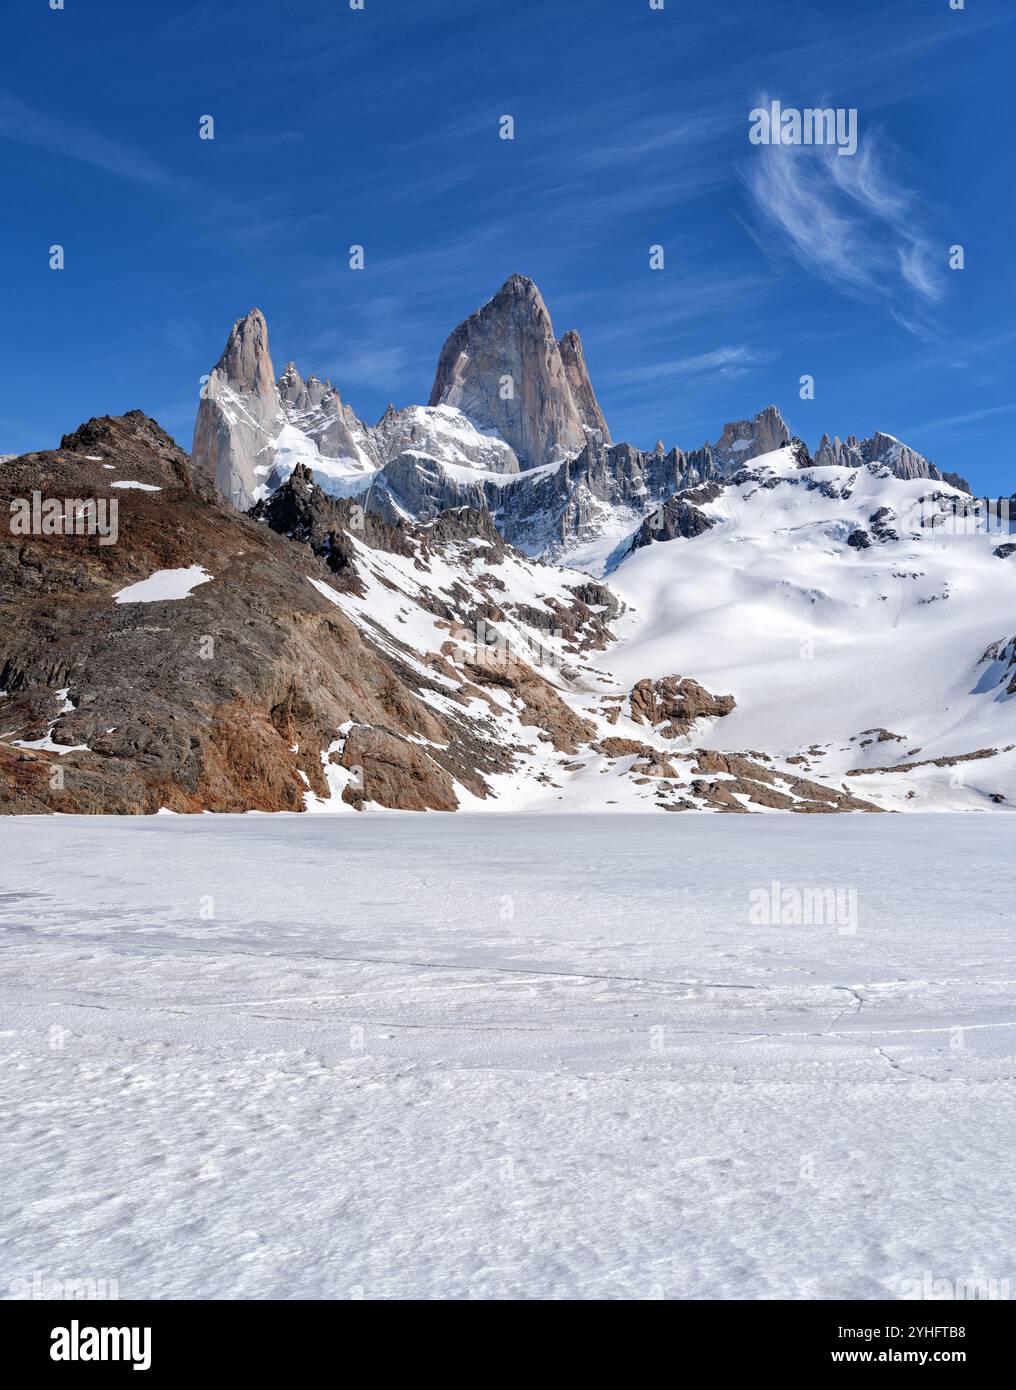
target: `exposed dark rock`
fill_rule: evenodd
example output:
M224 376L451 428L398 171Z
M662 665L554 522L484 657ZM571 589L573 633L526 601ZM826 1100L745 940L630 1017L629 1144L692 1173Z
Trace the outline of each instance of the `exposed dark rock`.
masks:
M1006 694L1016 694L1016 636L1005 639L1001 639L989 645L977 664L997 663L1001 669L1001 674L996 683L1001 684L1008 679Z
M887 506L880 507L870 516L869 521L873 538L880 543L885 543L898 540L899 536L892 523L896 521L896 514L894 510Z
M689 539L701 534L712 527L716 523L689 498L694 494L686 492L670 497L646 517L633 538L628 553L658 541L665 542L680 538ZM719 496L722 489L718 484L712 483L694 490L695 502L707 503Z
M966 754L947 756L931 759L914 760L900 763L894 765L852 769L845 775L850 776L863 776L911 771L916 768L929 766L942 767L951 767L958 764L973 761L977 761L996 756L1001 752L1011 752L1016 745L1010 744L1001 749L993 748L980 749Z
M809 468L813 466L813 461L806 444L799 438L795 436L791 442L791 450L797 467L804 469Z
M370 742L362 750L366 795L379 786L399 804L445 804L449 775L484 795L483 771L510 767L512 757L494 743L481 745L469 719L436 715L423 698L425 680L382 651L308 582L308 574L332 580L324 559L238 512L192 475L186 456L154 422L134 411L122 419L96 419L64 439L60 450L14 459L0 473L1 501L39 489L47 496L116 496L119 506L119 542L104 547L97 536L6 536L0 545L0 685L4 690L4 743L0 747L0 809L9 812L106 812L300 810L306 790L327 794L321 761L346 723L385 731L382 762L392 762L391 740L402 741L413 772L401 803L382 767L372 769ZM200 565L213 577L181 601L116 604L115 592L158 571ZM88 745L69 753L17 749L13 740L36 741L47 734L61 747ZM142 481L158 491L110 490L114 480ZM69 689L71 709L64 709L58 690Z

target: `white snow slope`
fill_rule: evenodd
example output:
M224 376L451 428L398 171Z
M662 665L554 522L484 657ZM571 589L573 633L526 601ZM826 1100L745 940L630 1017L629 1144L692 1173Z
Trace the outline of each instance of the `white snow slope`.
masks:
M639 679L676 673L692 676L716 694L734 694L738 707L697 741L716 749L763 749L775 758L808 754L811 774L837 784L850 771L999 749L997 757L849 779L853 794L892 809L993 809L992 793L1016 805L1016 699L1005 687L1015 673L983 659L987 648L1016 634L1016 556L1000 560L992 550L1011 536L919 524L936 506L919 499L962 497L953 487L923 479L903 481L880 469L835 467L799 469L787 449L751 461L752 478L700 509L719 524L698 537L654 543L627 556L607 578L630 612L612 627L620 641L593 661L626 689ZM879 542L869 520L883 506L893 511L885 522L898 538ZM845 544L854 529L867 529L874 542L864 550ZM898 737L878 740L880 729Z
M1003 536L929 522L955 499L970 503L957 489L924 479L902 480L878 466L800 468L790 448L758 458L700 510L716 524L694 538L658 541L626 555L606 579L626 610L609 622L614 639L601 649L562 640L554 606L569 607L588 576L509 551L499 557L480 536L443 550L400 555L373 549L349 532L362 594L313 581L375 643L426 679L425 700L442 716L467 713L484 742L514 750L512 770L486 777L491 794L483 800L458 786L459 805L474 811L603 812L708 804L694 782L703 777L693 750L703 748L761 758L784 790L802 777L885 810L1010 812L1016 808L1016 616L1016 559L994 554ZM492 601L506 613L493 625L594 731L573 750L561 751L535 733L522 698L496 686L465 707L457 695L463 676L435 666L435 654L476 655L471 625ZM686 734L674 736L636 720L628 696L637 682L686 676L737 703L726 717L698 720ZM311 810L349 811L339 788L328 800L306 796ZM459 608L452 626L435 609L434 597L457 596ZM738 790L735 799L751 813L781 814ZM647 776L639 746L651 748L661 769ZM867 548L847 544L858 530L868 533ZM336 728L333 752L341 758L344 733ZM476 469L442 464L465 475Z
M790 449L762 456L701 509L716 525L694 538L655 542L624 557L606 580L627 610L609 623L616 640L582 655L511 617L501 625L513 643L543 642L553 658L540 672L600 738L652 744L662 762L675 758L675 777L640 777L638 755L605 754L588 745L564 755L528 733L518 700L498 690L499 720L482 737L529 748L511 773L488 778L492 795L482 802L460 789L460 803L470 810L551 812L642 811L668 803L662 785L693 801L694 761L682 763L696 747L764 757L778 777L807 777L887 810L1008 812L1016 808L1016 696L1007 689L1016 677L1016 559L993 554L1003 536L926 523L954 498L970 502L954 488L924 479L903 481L879 466L799 468ZM583 583L583 574L510 553L498 563L480 541L443 556L401 558L372 550L350 535L364 597L321 590L393 654L408 655L436 681L428 656L443 649L450 632L432 611L432 594L448 594L493 568L499 578L498 601L543 609ZM733 695L737 705L727 717L698 721L686 736L673 738L631 718L627 698L636 682L668 676L692 677L715 695ZM870 536L866 549L847 544L859 529ZM433 692L426 697L443 714L451 707ZM740 796L747 811L772 813ZM984 656L993 645L1003 652L997 660ZM323 808L346 809L338 796Z
M268 496L290 477L298 463L310 468L317 484L326 494L337 497L362 496L381 471L372 461L368 446L386 463L404 451L413 452L446 470L453 479L474 483L478 474L506 480L518 475L518 462L513 452L494 430L481 430L458 409L447 406L429 407L409 407L386 416L357 443L357 456L338 458L323 454L305 428L307 421L285 406L279 418L280 428L265 451L266 462L255 469L260 482L258 499Z
M0 897L2 1068L0 1291L15 1297L32 1281L117 1280L120 1297L497 1298L905 1297L929 1278L961 1282L1015 1278L1016 986L1011 911L1016 879L1007 817L796 817L738 818L690 815L658 817L208 817L8 819L0 823L5 879ZM752 925L753 890L767 903L775 879L784 893L829 887L857 897L836 925Z

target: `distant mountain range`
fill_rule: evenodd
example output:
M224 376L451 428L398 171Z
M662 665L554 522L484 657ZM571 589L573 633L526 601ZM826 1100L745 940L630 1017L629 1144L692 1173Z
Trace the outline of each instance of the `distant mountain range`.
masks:
M256 308L237 321L201 395L192 453L194 461L241 510L266 497L302 462L325 493L353 498L393 519L424 520L456 505L489 509L504 537L526 553L601 570L616 545L652 507L683 487L725 477L750 460L794 442L778 408L769 405L752 419L726 424L718 440L688 452L659 443L651 453L614 443L589 377L579 336L573 329L557 340L548 309L532 280L513 274L498 292L451 333L440 353L428 406L390 407L373 428L358 419L331 383L302 377L292 361L276 381L264 316ZM867 440L821 438L813 460L819 464L884 466L901 478L927 478L970 491L964 479L948 474L890 435L878 432Z
M264 317L256 308L237 321L201 395L190 459L142 412L88 421L52 451L2 461L0 477L12 516L33 496L117 505L115 544L90 534L12 529L0 551L0 808L9 812L471 810L862 811L928 809L1012 810L1016 800L1016 542L1007 519L985 514L965 485L889 434L803 444L771 405L694 450L613 443L574 330L559 338L534 283L515 275L453 332L441 351L428 404L389 409L373 427L359 420L331 383L303 377L292 362L276 377Z

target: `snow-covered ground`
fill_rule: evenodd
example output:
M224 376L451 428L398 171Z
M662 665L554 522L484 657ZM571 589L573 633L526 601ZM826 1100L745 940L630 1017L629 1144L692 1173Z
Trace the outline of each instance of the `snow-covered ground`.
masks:
M959 811L1012 805L1016 797L1016 708L1001 671L984 658L988 646L1007 641L1016 625L1016 564L994 553L1009 536L967 524L921 525L935 507L920 500L933 495L970 502L947 485L902 480L881 470L832 466L799 469L789 449L752 459L753 475L701 509L716 524L703 535L639 548L607 576L629 609L612 627L619 641L593 660L625 689L646 676L688 673L713 692L734 694L737 708L698 740L707 747L764 750L776 758L807 752L813 774L833 784L859 769L997 751L975 762L920 767L914 774L875 771L850 782L854 794L895 810ZM882 511L894 539L879 540L870 519ZM852 549L846 536L869 527L871 545Z
M33 1280L118 1280L120 1297L901 1297L925 1280L1016 1279L1014 865L1011 820L990 816L720 817L503 816L32 818L0 822L2 1208L0 1291L11 1297ZM805 923L825 889L832 920Z
M200 564L182 568L159 570L147 578L126 587L113 595L116 604L147 603L188 598L195 587L210 581L213 577Z

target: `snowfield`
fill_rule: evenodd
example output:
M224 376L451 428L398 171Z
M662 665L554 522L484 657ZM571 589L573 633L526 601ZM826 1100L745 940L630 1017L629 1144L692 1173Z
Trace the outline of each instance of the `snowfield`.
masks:
M1016 565L994 553L1006 535L922 524L922 498L934 494L970 502L954 489L922 478L904 481L881 470L830 466L799 469L787 449L751 460L752 476L701 508L715 526L696 538L649 545L626 556L606 578L629 609L613 626L618 641L592 662L626 689L643 677L688 672L714 693L733 693L738 705L699 742L718 749L763 749L775 758L806 754L815 777L834 785L849 774L854 794L892 810L941 811L1008 809L1016 799L1016 705L999 668L986 659L986 649L1009 638L1016 613ZM854 550L845 541L850 532L865 531L881 510L893 537ZM931 760L969 756L973 752L993 755L935 768ZM895 771L899 762L917 764L913 770Z
M193 565L189 567L157 571L146 579L126 587L113 595L116 604L141 603L181 600L187 598L196 587L210 581L213 577L200 565Z
M295 816L7 819L2 824L2 1216L0 1291L14 1298L33 1280L116 1280L120 1297L497 1298L907 1297L932 1280L1016 1282L1014 862L1010 819L972 815L726 817L685 816Z

